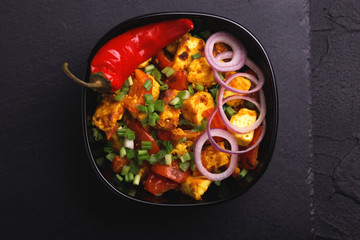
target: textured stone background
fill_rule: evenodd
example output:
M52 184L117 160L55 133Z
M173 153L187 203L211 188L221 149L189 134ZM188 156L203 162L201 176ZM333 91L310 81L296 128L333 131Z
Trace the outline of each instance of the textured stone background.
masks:
M359 72L360 64L360 1L335 1L321 0L319 1L310 1L311 49L311 93L312 135L313 147L311 182L313 193L313 234L316 239L360 239L360 147L359 143L360 135L360 90Z
M273 0L223 1L209 0L176 2L156 0L150 2L136 1L95 0L81 1L6 1L1 1L0 54L1 77L0 100L0 148L0 239L51 239L138 238L142 237L182 239L298 239L359 239L360 229L358 140L360 136L359 121L357 69L359 65L359 45L357 40L359 32L359 8L356 1L325 1L289 0L277 1ZM174 10L207 12L229 17L247 27L263 44L271 59L277 79L280 107L278 139L271 164L261 180L244 195L230 202L202 208L157 208L134 204L118 198L104 187L94 174L84 151L80 120L80 103L81 89L66 78L59 68L64 60L70 61L72 71L77 75L82 75L89 52L98 39L115 25L129 18L148 13ZM309 23L309 8L310 12L311 33Z

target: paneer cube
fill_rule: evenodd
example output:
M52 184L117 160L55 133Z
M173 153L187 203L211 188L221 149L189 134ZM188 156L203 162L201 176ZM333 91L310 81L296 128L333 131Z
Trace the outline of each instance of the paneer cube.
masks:
M180 109L177 109L173 107L166 104L164 108L164 112L159 113L159 117L160 117L156 124L155 128L160 129L166 130L170 130L174 129L178 126L180 113Z
M214 76L213 70L207 61L205 57L199 57L201 58L194 59L190 64L188 68L188 75L187 80L192 83L197 84L199 84L205 87L211 87L211 86L216 84L217 82Z
M193 37L189 34L185 34L180 40L175 54L174 59L173 69L176 71L182 70L186 70L190 64L192 60L193 60L191 56L200 53L203 55L205 46L205 41L199 38Z
M183 101L183 106L181 109L183 115L185 119L186 120L192 123L200 125L201 124L203 119L204 119L203 115L202 115L204 111L208 110L206 109L214 108L214 102L212 97L210 93L202 91L196 93L189 98Z
M181 192L195 199L196 200L201 200L201 197L207 190L212 181L202 176L197 177L189 176L186 180L186 181L181 184L180 189Z
M255 110L251 110L246 108L241 108L236 115L233 115L230 120L231 123L239 127L247 127L255 123L257 116L257 114ZM251 131L251 132L243 134L233 133L233 134L237 141L238 145L242 146L246 146L250 144L252 140L254 135L254 131Z
M251 86L251 82L246 78L242 77L236 77L236 78L232 80L229 84L229 86L230 86L237 89L247 91L249 90ZM242 98L238 100L232 100L227 102L227 106L228 105L232 107L236 107L240 106L243 102ZM223 99L224 98L234 95L241 95L231 91L225 90ZM227 78L231 75L235 73L236 72L228 72L225 74L225 78Z
M217 150L211 145L208 145L201 153L201 160L203 165L208 171L213 172L218 172L220 167L224 166L229 163L230 159L230 154L224 153ZM218 142L219 146L220 146L225 149L224 145L224 142Z
M92 124L98 128L99 129L105 132L108 140L109 140L111 136L115 133L118 127L117 121L121 119L123 115L125 110L123 106L123 102L121 101L116 101L115 98L115 94L103 94L103 97L100 104L98 105L92 118Z

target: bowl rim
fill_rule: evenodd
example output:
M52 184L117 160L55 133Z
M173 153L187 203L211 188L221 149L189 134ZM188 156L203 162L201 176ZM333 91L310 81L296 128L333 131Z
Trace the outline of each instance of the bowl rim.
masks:
M102 174L96 163L91 151L87 128L87 121L86 100L87 96L85 87L82 87L81 109L82 115L82 124L83 138L85 145L87 155L94 170L99 179L115 194L129 201L133 201L147 205L158 206L177 207L181 206L182 207L201 206L219 204L234 199L248 191L263 175L270 163L275 146L277 137L279 112L278 95L276 80L272 65L268 55L260 41L244 26L226 17L210 13L186 11L169 11L165 12L158 12L140 15L133 17L121 22L113 27L102 36L97 42L90 53L86 63L83 80L85 79L90 65L90 61L95 50L114 32L121 26L136 20L157 17L169 16L174 17L204 17L227 22L241 29L255 41L262 53L265 61L269 68L272 79L271 83L273 88L274 98L274 120L272 125L273 133L271 137L269 149L267 156L267 160L255 179L249 183L243 191L238 191L226 197L217 200L204 202L192 203L157 203L143 200L127 195L114 187Z

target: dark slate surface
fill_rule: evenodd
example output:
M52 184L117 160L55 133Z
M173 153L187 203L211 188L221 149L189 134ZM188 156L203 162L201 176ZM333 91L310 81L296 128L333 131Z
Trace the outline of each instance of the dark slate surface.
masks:
M313 180L312 184L313 192L313 219L314 239L360 239L360 147L359 143L360 135L360 110L359 106L360 98L359 92L360 88L359 76L360 58L360 1L331 1L321 0L311 2L311 67L312 71L311 90L312 103L311 108L313 123L312 133L313 139L313 159L312 170Z
M167 237L174 239L231 239L311 239L310 203L312 199L309 194L311 185L306 184L309 166L310 146L309 78L309 39L308 4L306 0L292 1L259 0L239 1L157 1L94 1L9 1L1 1L0 59L2 76L1 101L1 122L0 213L0 239L46 238L57 239L77 238L98 239L102 237L114 238ZM118 198L101 184L95 175L85 154L80 121L80 101L81 89L67 79L61 71L60 66L64 60L68 60L75 75L82 75L89 52L98 39L115 25L129 18L142 14L171 10L186 10L213 13L228 17L242 24L253 32L266 48L274 67L278 85L280 112L278 140L271 164L261 180L243 196L232 201L213 206L197 208L158 208L135 204ZM339 145L339 138L335 138L335 143ZM353 175L338 174L349 177Z

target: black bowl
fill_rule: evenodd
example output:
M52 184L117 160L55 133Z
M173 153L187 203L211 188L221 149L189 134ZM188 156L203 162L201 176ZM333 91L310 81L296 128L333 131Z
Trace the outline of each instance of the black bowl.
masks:
M182 18L189 18L195 23L195 29L191 32L196 33L205 30L210 30L211 32L226 31L231 33L240 39L247 50L249 58L253 60L262 70L265 76L265 83L263 88L266 96L267 110L266 118L267 124L266 134L260 146L259 153L259 163L256 169L249 171L254 178L250 182L243 180L236 180L231 177L223 181L220 186L212 184L204 195L202 201L197 201L176 191L170 191L159 197L154 196L140 187L131 186L124 183L120 184L116 181L108 163L101 167L96 163L96 159L104 156L103 148L105 144L92 141L91 134L91 119L97 104L97 94L91 90L84 88L82 99L82 121L85 145L91 163L96 173L104 184L116 194L121 197L143 203L166 206L189 206L204 205L216 203L231 199L244 193L260 179L267 167L270 161L276 141L278 120L278 100L276 84L274 75L270 61L264 49L259 42L249 31L239 24L226 18L210 14L189 12L169 12L165 13L157 13L136 17L126 21L116 26L101 38L93 49L89 57L87 65L84 79L88 81L90 73L90 64L93 57L100 47L108 41L118 35L130 29L143 25L164 20Z

